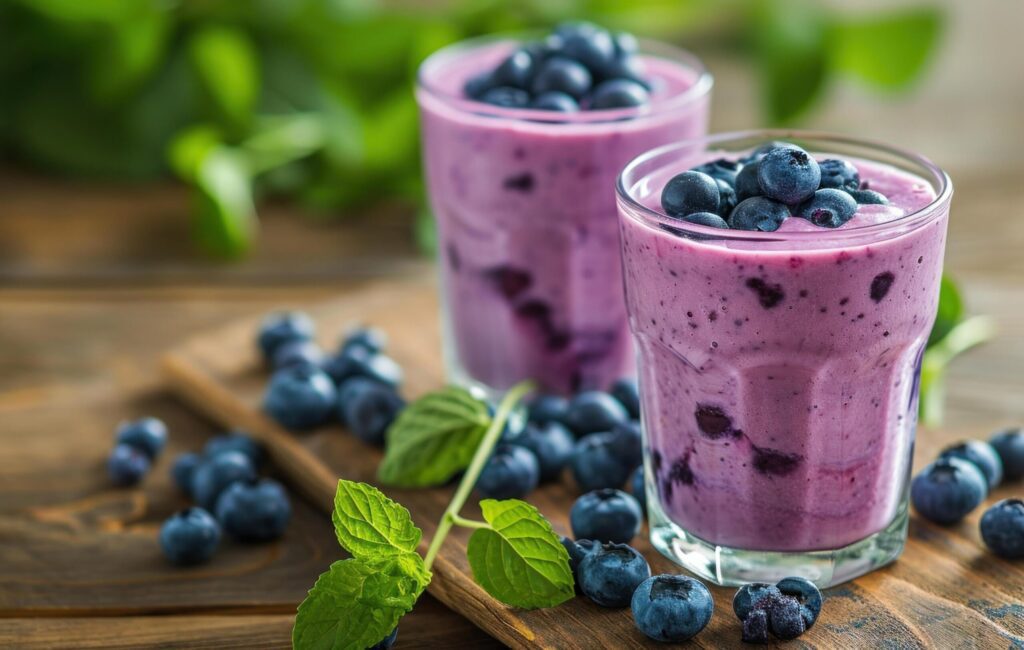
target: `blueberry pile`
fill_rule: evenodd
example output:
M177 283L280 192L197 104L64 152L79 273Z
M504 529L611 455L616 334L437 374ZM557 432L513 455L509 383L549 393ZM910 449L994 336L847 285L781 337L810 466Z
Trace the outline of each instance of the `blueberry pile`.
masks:
M272 540L282 535L291 517L291 503L283 486L274 479L257 477L265 456L262 447L245 433L236 432L213 437L200 453L186 452L177 456L171 468L171 476L179 488L197 504L171 516L163 525L160 532L160 544L168 560L177 565L193 565L209 560L218 547L223 531L239 540L248 542Z
M115 445L107 459L107 470L112 483L118 486L130 486L139 483L148 473L152 465L165 447L167 438L167 429L165 424L157 418L146 417L138 420L120 424L115 433Z
M273 371L263 402L263 409L285 428L305 431L337 420L366 443L383 445L385 432L406 404L398 392L403 376L400 366L383 352L388 340L382 331L372 328L355 328L344 334L337 353L327 354L314 342L315 328L313 321L302 312L279 312L267 316L260 327L257 342L263 358Z
M650 101L650 82L645 78L637 52L637 39L628 33L612 33L588 21L561 24L543 40L524 44L515 50L494 69L471 78L463 85L466 96L481 102L508 108L521 108L568 113L584 110L604 110L642 106Z
M733 600L733 610L742 624L742 640L747 643L768 644L770 634L781 640L789 640L797 638L814 625L820 613L823 601L821 593L813 583L806 579L798 577L787 577L773 585L765 583L751 583L739 588Z
M943 449L936 461L924 468L913 480L911 486L911 499L917 513L928 520L941 525L951 525L957 523L981 504L994 488L1005 482L1024 478L1024 429L1010 429L995 434L989 441L969 440ZM980 524L981 538L993 553L1011 559L1024 557L1024 502L1020 499L1004 499L991 506L982 516Z
M669 217L696 224L717 228L771 232L777 230L785 219L795 215L823 228L839 228L855 215L859 204L885 204L889 201L882 194L868 189L861 181L857 170L849 161L835 159L817 160L799 146L781 142L772 142L758 148L740 160L717 159L676 175L666 183L661 196L662 208Z

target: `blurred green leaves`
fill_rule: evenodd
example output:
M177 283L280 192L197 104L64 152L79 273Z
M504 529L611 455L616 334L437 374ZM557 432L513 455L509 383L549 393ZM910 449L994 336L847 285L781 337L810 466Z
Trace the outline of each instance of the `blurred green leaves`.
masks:
M212 108L224 124L241 133L252 118L259 92L260 84L258 52L247 34L241 29L214 25L202 27L189 37L187 48L191 64Z
M918 76L937 46L943 25L942 16L937 10L925 8L899 10L885 16L851 19L834 24L830 37L833 43L832 52L833 62L836 69L854 76L865 83L883 90L898 90L913 82Z

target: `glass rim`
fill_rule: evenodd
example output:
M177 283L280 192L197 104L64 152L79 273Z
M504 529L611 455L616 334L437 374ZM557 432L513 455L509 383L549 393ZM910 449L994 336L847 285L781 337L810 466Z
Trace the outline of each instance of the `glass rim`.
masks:
M774 242L821 240L825 243L877 234L881 235L908 226L916 227L929 220L938 207L949 202L953 190L952 181L945 171L926 157L874 140L820 131L792 129L756 129L741 131L723 132L664 145L648 151L631 160L617 177L616 192L618 199L654 227L667 226L679 233L677 237L688 235L710 243L716 240L726 241L731 240ZM626 179L638 167L649 161L672 152L697 145L709 145L743 139L759 139L764 141L793 139L860 147L887 154L911 163L927 171L933 177L924 179L937 188L936 197L925 206L892 220L874 224L835 229L823 228L814 231L770 232L724 229L700 225L673 218L660 210L650 208L637 200L626 186Z
M713 77L699 57L677 46L653 39L639 39L639 54L675 62L696 73L692 84L683 90L657 102L652 102L644 106L618 109L590 110L571 113L525 108L509 108L490 105L455 93L448 92L431 82L429 72L447 64L469 51L498 43L521 43L542 32L515 32L485 35L462 40L444 47L430 54L419 66L416 77L416 88L461 113L478 117L500 117L542 126L561 127L574 124L601 124L618 122L626 118L642 119L661 115L681 108L710 94L714 83Z

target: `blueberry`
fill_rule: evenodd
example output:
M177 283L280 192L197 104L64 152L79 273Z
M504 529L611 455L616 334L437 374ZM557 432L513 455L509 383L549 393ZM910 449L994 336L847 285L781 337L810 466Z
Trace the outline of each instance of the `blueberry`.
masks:
M529 423L518 436L511 439L511 444L522 446L533 452L537 459L539 466L539 474L541 482L557 480L563 469L568 463L573 452L575 441L571 433L561 424L557 422L550 422L546 424Z
M398 633L398 626L387 636L384 639L367 649L369 650L389 650L392 648L396 641Z
M256 471L248 457L240 452L234 451L224 451L202 462L193 473L191 485L191 494L195 501L202 507L212 511L216 505L217 499L224 490L232 483L254 479L256 475Z
M863 189L865 190L848 190L848 192L857 203L866 205L871 204L886 205L890 202L884 195L876 191L869 190Z
M624 406L609 394L598 391L584 391L573 397L569 403L564 422L576 436L584 436L591 433L606 431L610 431L615 425L628 419L628 414Z
M727 221L720 216L716 214L708 212L697 212L681 217L681 220L686 222L709 227L723 229L729 229L729 225Z
M1004 479L1009 480L1015 480L1024 477L1024 430L1017 428L998 432L990 439L990 443L1000 456L1004 471Z
M649 638L664 642L683 642L695 636L707 625L713 615L714 603L712 595L704 584L690 577L665 574L650 577L638 586L631 598L631 609L636 627Z
M587 29L582 30L578 29L561 34L562 40L561 54L582 63L593 73L601 72L615 57L615 43L610 34L601 28Z
M311 340L315 333L315 326L309 316L301 312L276 312L267 316L262 322L258 336L258 345L263 354L263 358L268 362L272 360L277 348L285 343L298 340Z
M578 100L589 91L592 83L591 74L585 66L571 59L560 56L554 56L543 63L537 72L531 85L532 93L536 96L553 91L562 92Z
M566 113L570 113L579 111L579 105L573 97L565 93L556 91L550 91L541 94L534 98L528 107L540 110L553 111Z
M642 62L638 57L632 56L618 56L604 66L599 72L601 80L611 80L615 79L628 80L641 86L649 93L651 89L651 85L646 77L645 68Z
M554 34L563 39L576 34L587 36L602 30L602 28L593 22L582 20L562 21L554 27Z
M301 365L281 369L274 373L263 399L263 408L269 415L286 428L299 430L312 428L325 423L336 407L337 391L330 377L322 371L314 367Z
M187 495L191 495L191 488L192 478L195 471L202 462L202 457L198 454L191 452L185 452L177 456L174 461L170 470L173 481L180 490Z
M816 621L820 613L822 605L822 596L820 590L811 581L801 577L787 577L777 583L776 587L782 595L795 598L800 605L800 610L803 617L806 629L810 629Z
M628 79L613 79L603 82L595 87L590 97L589 107L593 110L601 110L632 107L644 105L649 102L649 93L643 85Z
M643 458L642 454L643 450L641 425L639 421L631 420L619 424L612 430L613 438L611 448L621 463L628 468L630 472L642 464Z
M742 641L746 643L757 644L769 644L768 627L768 616L766 611L762 609L758 609L751 612L750 615L742 620Z
M161 420L151 417L147 417L131 422L120 423L116 432L116 443L131 446L143 453L152 461L159 456L166 444L167 438L167 427Z
M495 87L495 83L491 72L487 71L471 77L464 83L463 90L468 97L479 100L487 91Z
M791 215L786 205L762 196L755 196L741 201L729 216L728 223L731 228L744 230L768 232L776 231L781 225L784 220Z
M129 486L137 484L148 472L150 468L149 457L142 451L136 447L124 444L118 444L112 450L107 460L107 470L112 483L119 486Z
M403 376L402 368L391 358L383 354L371 351L361 346L352 345L348 347L326 361L323 365L323 369L335 384L339 386L348 379L356 376L367 377L392 386L397 386L401 383Z
M520 498L531 492L539 482L539 464L533 452L524 447L507 444L499 444L484 466L476 483L476 488L484 497L498 499Z
M856 167L846 160L834 159L826 159L819 162L820 174L820 188L834 188L847 191L856 190L860 187L860 180L859 173Z
M976 440L967 440L945 448L940 454L938 458L955 457L972 462L982 473L985 477L990 490L995 488L1001 483L1003 476L1003 466L1000 456L994 447L987 442Z
M639 41L633 34L626 32L617 32L612 36L614 45L615 53L617 58L629 57L635 54L639 51Z
M493 72L493 79L497 85L528 90L535 70L535 60L531 53L525 49L518 49L510 54Z
M217 519L227 533L238 539L248 541L264 541L281 537L291 516L292 510L288 496L282 485L273 479L265 478L234 482L228 486L218 497L215 510Z
M734 186L736 192L737 200L742 201L748 198L762 195L762 193L758 179L758 175L759 161L753 161L743 166L737 174Z
M725 219L730 215L732 211L738 203L736 192L733 186L725 181L716 178L715 180L719 190L719 207L717 214Z
M602 489L589 492L578 498L573 505L570 512L570 521L574 536L578 539L590 539L604 542L627 543L639 533L643 517L640 506L636 499L627 493L614 489Z
M770 150L760 161L758 167L758 181L763 194L772 199L791 205L797 204L809 198L818 188L822 176L818 163L804 150L791 145Z
M749 154L741 159L741 161L744 165L748 165L761 159L768 153L774 149L790 147L788 143L780 141L772 141L759 146Z
M721 180L731 186L736 185L737 177L743 167L742 163L724 158L714 160L710 161L693 168L691 171L697 171L708 175L718 180Z
M936 460L913 479L911 486L911 499L917 512L926 519L936 523L946 525L958 522L981 503L988 492L986 479L982 473L974 464L956 457L949 457Z
M341 342L340 349L342 352L357 346L362 348L371 353L379 353L383 352L387 345L387 336L382 330L372 327L355 327L346 332Z
M857 212L857 202L845 191L828 188L816 190L810 199L800 204L796 211L796 215L818 226L830 228L837 228L848 222Z
M575 480L582 492L604 488L619 488L626 482L635 465L628 465L619 457L619 451L622 441L617 433L610 432L590 434L579 440L574 447L569 463Z
M982 539L992 552L1007 559L1015 559L1024 557L1024 501L1017 498L1001 500L986 510L981 519L980 526Z
M794 597L784 596L774 602L768 612L769 627L774 635L781 640L789 640L797 638L807 630L799 602Z
M584 557L579 566L579 585L582 592L595 603L604 607L620 608L628 606L637 587L651 575L650 568L647 562L639 552L625 544L608 543L602 545Z
M320 347L313 341L291 341L282 345L275 351L272 361L272 366L276 369L297 365L310 365L318 368L324 360L324 354Z
M171 563L182 566L200 564L210 559L218 546L221 536L220 526L211 514L202 508L190 507L173 515L164 522L160 530L159 541L165 555Z
M631 493L639 504L643 513L646 513L647 508L646 501L645 470L642 465L635 469L629 481L629 488Z
M581 539L574 541L566 536L562 536L560 541L569 554L569 563L578 587L578 573L579 565L587 554L591 553L600 546L600 542L593 540L585 539Z
M528 411L528 416L530 421L540 424L544 424L550 422L564 422L568 413L569 403L567 399L560 396L552 395L540 395L529 404Z
M345 381L338 389L338 400L339 418L351 432L366 443L383 446L386 432L405 405L404 401L397 393L393 387L365 377L355 377Z
M237 431L213 437L206 444L203 449L203 454L207 459L226 451L237 451L248 457L254 468L258 469L263 464L265 457L265 452L261 444L244 432Z
M507 86L498 86L485 91L479 99L484 103L506 108L524 108L529 104L530 96L527 92L521 89Z
M777 586L765 583L751 583L741 586L733 597L733 610L739 620L746 620L753 611L764 608L766 604L772 602L782 596Z
M640 401L638 385L636 379L626 378L622 378L615 381L609 389L609 394L622 404L626 410L630 418L635 419L639 418L640 414Z
M670 216L679 218L697 212L704 212L717 213L720 201L720 192L717 184L711 176L700 172L688 171L675 176L668 181L663 189L661 196L661 205L665 212Z

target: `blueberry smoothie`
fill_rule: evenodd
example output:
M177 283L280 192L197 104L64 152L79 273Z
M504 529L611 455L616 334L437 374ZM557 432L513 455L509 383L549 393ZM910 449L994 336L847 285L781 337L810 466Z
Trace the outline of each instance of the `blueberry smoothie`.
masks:
M807 554L804 562L785 568L824 584L838 583L896 558L905 538L906 494L916 423L920 362L937 307L951 187L945 174L922 159L840 138L810 137L784 150L785 142L755 148L760 137L740 134L664 148L634 161L620 179L622 250L628 310L637 349L652 520L656 546L698 572L723 583L768 577L787 554Z
M616 378L633 373L634 360L622 290L619 231L614 192L615 177L629 160L652 147L706 133L711 78L687 53L655 44L616 60L626 69L601 76L592 63L593 49L601 50L602 32L587 32L573 50L564 29L565 42L526 43L507 39L472 41L447 48L430 57L421 68L417 97L420 105L426 178L437 231L445 326L445 352L449 375L454 381L499 391L530 377L546 391L565 394L584 388L606 388ZM617 34L613 51L635 50L635 42Z

